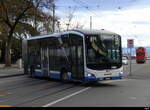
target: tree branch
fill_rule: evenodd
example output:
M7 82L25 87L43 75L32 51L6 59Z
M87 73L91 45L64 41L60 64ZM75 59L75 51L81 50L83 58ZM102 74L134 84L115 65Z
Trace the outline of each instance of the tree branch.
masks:
M14 30L16 26L20 19L24 16L25 12L27 12L31 7L32 0L30 0L27 6L22 12L19 16L18 14L18 17L17 17L13 26Z
M8 14L8 10L7 10L3 1L3 0L0 1L3 11L4 10L5 13L5 17L3 15L2 17L1 15L1 17L6 24L11 28L12 28L12 26L9 19ZM6 17L6 20L5 18Z

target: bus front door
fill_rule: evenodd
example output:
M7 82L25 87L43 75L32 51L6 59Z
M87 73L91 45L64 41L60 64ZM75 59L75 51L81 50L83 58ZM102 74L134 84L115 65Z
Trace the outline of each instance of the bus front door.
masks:
M83 71L84 73L83 68L84 68L83 63L83 57L82 46L76 46L78 45L74 46L71 48L72 59L71 60L72 64L71 62L72 66L71 67L72 78L76 80L81 80L83 77L83 73L84 75Z
M42 50L42 69L43 75L44 77L48 77L48 66L49 68L48 63L48 49L46 48L42 48L41 52Z

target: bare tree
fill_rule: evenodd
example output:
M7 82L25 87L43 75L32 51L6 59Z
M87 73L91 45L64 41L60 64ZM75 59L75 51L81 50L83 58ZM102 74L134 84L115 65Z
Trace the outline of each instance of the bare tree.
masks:
M52 0L0 0L0 22L4 23L7 28L8 33L6 34L5 39L5 66L7 67L11 66L11 55L10 51L12 43L12 38L17 26L20 22L28 22L34 19L35 28L37 28L37 20L43 16L38 16L43 14L41 9L46 8L51 8L51 6L50 4L54 1Z
M79 22L76 22L76 24L72 25L72 29L83 29L84 25Z
M66 30L69 30L72 20L74 16L75 11L75 7L71 12L69 9L69 12L66 18L67 18L66 22L65 23L67 27L66 26Z
M74 19L75 16L76 7L75 7L71 10L71 8L69 8L70 9L65 19L67 19L64 22L62 22L62 24L60 24L60 22L58 23L58 26L60 31L61 30L61 31L65 31L65 30L71 30L71 29L82 29L85 26L80 22ZM61 27L65 27L65 28L61 28ZM61 25L61 26L60 25Z

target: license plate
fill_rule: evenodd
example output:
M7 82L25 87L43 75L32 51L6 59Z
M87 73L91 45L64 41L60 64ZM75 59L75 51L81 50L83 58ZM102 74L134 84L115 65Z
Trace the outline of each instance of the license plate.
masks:
M106 77L105 80L110 80L111 78L110 77Z

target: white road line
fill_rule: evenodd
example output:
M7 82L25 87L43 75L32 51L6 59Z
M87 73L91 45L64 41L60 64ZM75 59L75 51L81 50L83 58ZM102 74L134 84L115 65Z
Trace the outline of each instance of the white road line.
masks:
M51 102L50 103L43 106L41 107L48 107L53 105L59 102L69 98L83 92L91 88L92 87L89 87L85 88L81 90L69 95L55 101Z
M138 99L136 97L132 96L128 98L135 100L136 99Z

